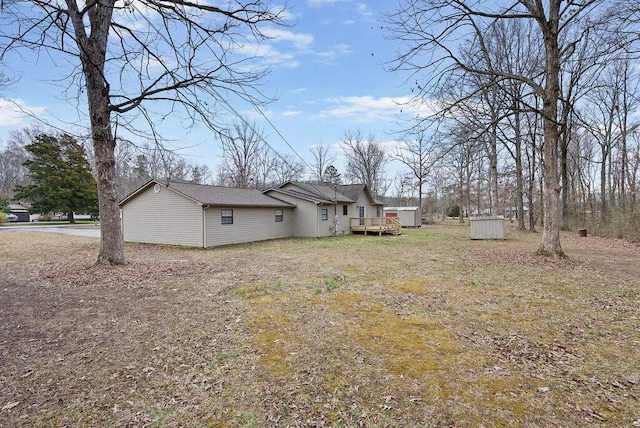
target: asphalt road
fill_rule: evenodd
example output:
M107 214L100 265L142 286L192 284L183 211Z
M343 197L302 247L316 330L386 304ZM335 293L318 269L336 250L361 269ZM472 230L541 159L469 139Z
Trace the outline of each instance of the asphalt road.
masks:
M36 232L52 233L56 233L96 238L100 238L100 229L93 226L86 227L75 225L58 225L54 226L40 225L33 225L23 226L15 225L0 227L0 234L6 231L19 230L24 230Z

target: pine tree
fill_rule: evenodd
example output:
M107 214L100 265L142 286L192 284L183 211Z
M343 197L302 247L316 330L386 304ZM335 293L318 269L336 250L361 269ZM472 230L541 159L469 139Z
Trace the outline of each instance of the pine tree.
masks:
M327 184L332 184L334 185L341 184L341 175L338 171L333 165L329 165L325 170L323 176L323 182Z
M86 157L85 148L72 137L66 134L55 136L40 134L29 144L24 147L33 157L22 164L29 169L29 175L32 181L30 185L16 187L15 199L26 200L31 203L30 211L36 213L45 213L56 212L67 213L70 222L74 223L74 212L97 214L98 210L98 201L97 184L91 172L91 167Z

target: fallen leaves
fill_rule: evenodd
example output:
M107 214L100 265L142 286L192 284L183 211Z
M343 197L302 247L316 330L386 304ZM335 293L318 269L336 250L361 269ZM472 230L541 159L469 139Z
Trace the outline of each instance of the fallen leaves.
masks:
M4 405L1 410L3 411L12 409L16 407L21 403L17 401L15 402L11 402Z
M433 426L584 426L591 425L634 426L640 424L640 373L638 369L639 247L594 237L562 240L570 260L554 260L534 255L540 235L510 233L507 241L470 242L464 228L437 227L442 238L425 238L426 229L409 231L398 237L345 237L323 240L282 240L206 251L147 245L126 246L128 265L111 267L93 265L98 245L73 237L44 237L24 244L0 242L0 256L19 246L17 256L0 267L5 282L0 289L0 362L2 426L313 426L416 426L427 423ZM285 360L287 371L265 370L264 354L273 354L273 367ZM398 366L398 357L416 364L410 374L389 369ZM354 296L351 306L325 303ZM465 352L446 352L446 343ZM428 371L417 363L431 363ZM369 336L361 336L368 323Z

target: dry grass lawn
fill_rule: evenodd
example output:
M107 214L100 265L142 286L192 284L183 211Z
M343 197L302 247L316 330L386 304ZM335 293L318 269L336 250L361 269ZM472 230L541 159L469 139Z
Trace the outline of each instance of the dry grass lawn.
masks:
M452 223L404 231L401 236L348 236L336 238L282 240L208 250L142 245L127 245L128 266L109 268L93 266L99 244L98 240L31 231L0 231L0 427L99 426L210 426L217 427L326 426L338 427L479 426L565 427L600 426L640 426L640 247L620 241L566 234L562 241L569 260L553 260L534 256L541 236L509 230L507 241L470 241L468 227Z

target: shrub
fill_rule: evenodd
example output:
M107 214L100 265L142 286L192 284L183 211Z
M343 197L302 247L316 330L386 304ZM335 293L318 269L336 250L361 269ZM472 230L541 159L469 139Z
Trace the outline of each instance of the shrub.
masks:
M6 214L4 212L0 211L0 224L3 224L8 222L8 220Z
M587 226L590 232L595 235L611 237L619 239L623 239L630 242L640 242L640 213L618 210L613 210L605 220L599 219L593 219L582 222Z
M456 204L456 205L449 206L447 210L447 216L450 217L459 217L460 215L460 209L459 205Z

